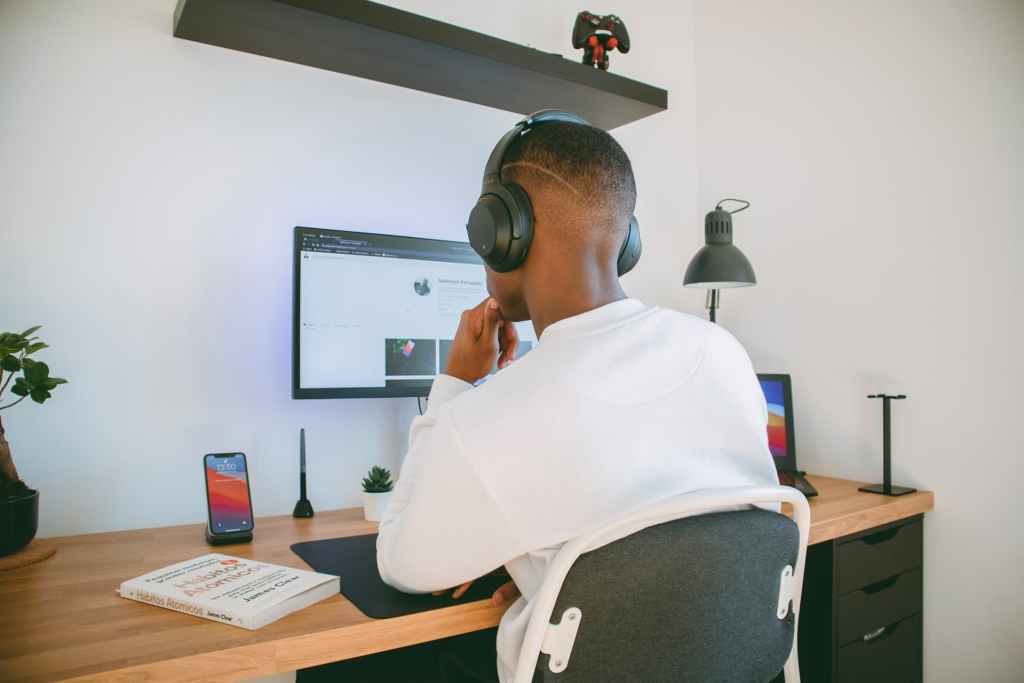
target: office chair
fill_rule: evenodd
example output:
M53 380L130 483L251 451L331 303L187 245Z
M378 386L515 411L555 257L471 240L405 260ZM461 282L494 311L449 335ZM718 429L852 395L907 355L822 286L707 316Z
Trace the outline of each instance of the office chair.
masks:
M811 515L806 498L793 488L768 486L707 490L681 495L638 510L611 525L567 542L554 558L537 593L513 683L569 683L602 681L767 683L783 670L786 683L799 683L796 633ZM785 503L793 505L793 519L772 511L746 505Z

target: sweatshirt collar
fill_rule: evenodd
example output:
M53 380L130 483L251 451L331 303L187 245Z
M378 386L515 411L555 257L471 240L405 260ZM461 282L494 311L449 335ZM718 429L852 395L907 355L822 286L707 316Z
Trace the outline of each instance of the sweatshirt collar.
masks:
M551 338L565 336L580 336L603 329L632 317L647 308L641 301L631 298L626 298L599 307L586 312L557 321L549 325L540 336L544 340Z

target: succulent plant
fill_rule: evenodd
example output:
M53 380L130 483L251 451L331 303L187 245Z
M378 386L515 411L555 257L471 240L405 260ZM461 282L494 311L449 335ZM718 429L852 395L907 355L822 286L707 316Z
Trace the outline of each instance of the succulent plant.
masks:
M384 493L392 490L394 484L391 478L391 474L390 470L377 466L373 466L370 470L367 477L363 478L362 483L363 491L369 493Z

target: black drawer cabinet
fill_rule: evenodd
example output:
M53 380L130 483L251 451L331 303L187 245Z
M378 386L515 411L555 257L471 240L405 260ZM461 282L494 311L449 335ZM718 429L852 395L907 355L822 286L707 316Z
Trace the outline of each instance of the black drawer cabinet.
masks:
M911 518L812 546L808 550L798 636L801 678L811 683L864 681L872 683L920 683L922 676L923 514Z
M841 539L836 542L838 590L840 594L872 584L914 568L921 566L923 545L923 522L914 522L870 531L849 540Z
M918 568L888 578L839 597L837 605L837 636L839 647L863 639L883 628L920 612L922 603L922 570Z

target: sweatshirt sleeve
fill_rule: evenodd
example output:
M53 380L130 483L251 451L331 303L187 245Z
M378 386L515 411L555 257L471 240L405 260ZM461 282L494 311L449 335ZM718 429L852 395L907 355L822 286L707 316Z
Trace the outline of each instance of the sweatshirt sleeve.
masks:
M486 453L465 453L449 401L473 387L461 380L440 374L433 384L426 414L414 418L410 431L410 445L391 501L381 519L377 544L377 558L380 575L387 584L406 592L426 592L450 588L488 573L512 558L516 543L506 518L481 480L474 466L475 458L486 457Z

